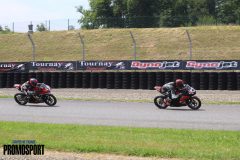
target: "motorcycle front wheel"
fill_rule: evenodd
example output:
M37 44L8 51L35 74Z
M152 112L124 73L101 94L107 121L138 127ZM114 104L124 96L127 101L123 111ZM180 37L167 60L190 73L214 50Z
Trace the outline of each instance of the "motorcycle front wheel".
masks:
M44 101L47 105L52 106L54 106L57 102L57 100L55 96L51 94L47 95L46 95L44 99Z
M192 109L193 110L198 110L201 106L201 101L198 97L194 96L192 97L191 97L187 103L188 107Z
M14 98L16 102L20 105L26 105L28 102L27 96L23 93L18 93L14 95Z
M154 98L154 104L160 109L166 109L168 106L164 104L164 96L158 96Z

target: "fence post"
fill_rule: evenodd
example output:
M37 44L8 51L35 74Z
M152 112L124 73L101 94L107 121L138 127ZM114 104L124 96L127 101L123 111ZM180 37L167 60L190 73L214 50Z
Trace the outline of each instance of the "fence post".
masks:
M188 30L186 30L186 33L188 37L189 43L189 59L192 60L192 42L191 37Z
M131 31L130 30L130 34L132 39L134 50L134 60L136 60L136 53L137 55L136 50L136 42L134 37Z
M32 56L34 62L35 60L35 44L30 33L28 33L28 37L32 45Z
M50 19L48 22L48 30L49 32L51 28L50 24L51 26Z
M80 39L80 41L82 45L82 60L85 61L85 44L82 36L79 31L78 35Z
M12 33L14 33L14 21L12 24Z
M70 20L68 18L68 32L70 28Z

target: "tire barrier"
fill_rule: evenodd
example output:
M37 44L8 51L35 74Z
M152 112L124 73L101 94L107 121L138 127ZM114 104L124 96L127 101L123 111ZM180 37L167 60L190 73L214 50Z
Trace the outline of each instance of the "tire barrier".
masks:
M238 72L237 75L237 90L240 90L240 72Z
M66 88L74 88L74 80L75 82L74 77L74 72L67 72L66 75Z
M18 72L14 73L14 84L20 84L21 82L21 73L16 73Z
M75 72L74 75L74 88L82 88L82 72Z
M37 78L39 82L42 82L49 85L53 88L97 88L120 89L145 89L152 90L155 85L163 85L164 83L171 82L177 79L182 78L187 83L193 87L198 90L240 90L240 72L174 72L111 72L53 72L21 73L11 73L6 72L4 73L0 73L0 88L12 88L14 84L21 84L25 82L32 77Z
M138 89L147 89L148 87L148 76L147 72L140 72L139 75L139 80L135 83L139 83L139 88L135 88Z
M147 89L152 90L154 90L154 86L156 86L156 73L154 72L148 72L147 83Z
M165 72L165 79L164 83L167 83L175 81L174 80L174 73L172 72Z
M90 72L83 72L82 77L82 88L90 88Z
M7 74L8 73L0 73L0 87L2 88L6 88Z
M32 78L36 78L36 73L34 72L29 72L28 75L28 79Z
M36 74L36 78L39 82L43 82L43 73L41 72L37 72Z
M114 75L114 83L115 89L122 89L122 72L115 72Z
M236 72L228 72L227 75L227 90L236 90L237 89L236 85L237 87L237 77Z
M122 85L123 89L130 89L131 85L131 73L129 72L123 72L122 75Z
M90 88L94 88L92 89L98 88L98 73L94 72L92 72L90 76Z
M156 84L157 86L161 86L164 85L165 81L165 76L164 72L157 72L156 75Z
M220 90L226 90L227 88L227 73L223 72L219 72L218 75L218 85L217 89Z
M66 83L67 79L66 76L67 78L67 73L65 72L59 72L58 79L58 84L59 88L66 88Z
M197 90L201 89L200 88L200 73L196 72L193 72L191 75L191 86Z
M7 79L6 84L6 88L12 88L14 84L14 73L7 73Z
M200 75L200 90L207 90L208 89L209 77L209 73L205 72L201 72Z
M22 84L29 80L28 75L28 73L21 73L21 84Z
M141 75L137 72L132 72L131 75L131 89L140 89L141 88L140 83L141 82L143 81L139 79L141 78L140 77Z
M107 72L106 83L106 88L109 89L114 89L114 73L112 72Z
M101 72L103 73L99 73L98 82L98 87L101 88L106 88L107 87L106 78L107 80L106 76L106 72Z
M59 73L55 72L54 72L52 73L51 74L51 81L50 86L53 88L58 88L58 79Z
M43 81L41 81L48 85L52 84L51 83L51 73L47 72L44 72L43 75Z
M191 85L191 72L183 72L182 75L182 79L187 83L190 85Z
M208 89L211 90L217 90L218 86L218 80L217 82L218 78L218 73L216 72L210 72L209 74L209 78Z
M174 80L178 79L182 79L182 72L174 72L173 79Z

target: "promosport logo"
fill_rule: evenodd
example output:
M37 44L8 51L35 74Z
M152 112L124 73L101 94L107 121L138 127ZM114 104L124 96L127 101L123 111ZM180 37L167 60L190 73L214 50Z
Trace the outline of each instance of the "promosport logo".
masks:
M132 61L131 66L131 68L144 69L166 69L171 68L171 69L175 68L179 68L180 66L180 62L178 61L173 61L169 62L171 61L167 62L169 61L157 62L144 62L136 61Z
M234 61L221 61L207 62L203 62L191 61L187 61L186 68L202 69L222 69L233 68L237 68L238 66L238 62Z

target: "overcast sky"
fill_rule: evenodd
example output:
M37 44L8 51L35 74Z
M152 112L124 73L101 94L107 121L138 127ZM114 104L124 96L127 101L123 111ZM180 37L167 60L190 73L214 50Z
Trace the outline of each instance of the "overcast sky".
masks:
M79 19L81 15L77 12L75 7L81 5L85 8L89 8L88 1L89 0L0 0L0 12L1 10L0 19L0 25L4 26L12 23L13 21L15 24L15 29L16 29L21 26L19 25L24 22L28 23L32 21L36 21L36 22L49 20L53 20L74 19Z

